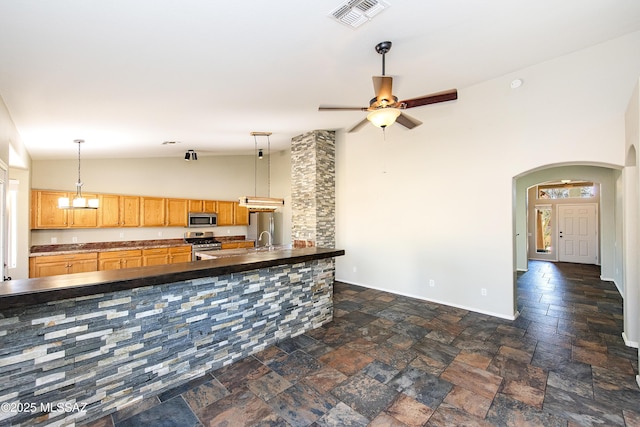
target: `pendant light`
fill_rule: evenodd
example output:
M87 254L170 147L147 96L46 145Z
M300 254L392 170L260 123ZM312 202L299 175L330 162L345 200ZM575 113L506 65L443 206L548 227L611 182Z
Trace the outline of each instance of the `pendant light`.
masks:
M78 180L76 184L76 194L70 201L69 197L62 197L58 199L58 208L63 209L97 209L99 206L99 199L86 199L82 194L82 186L83 184L81 180L80 169L80 148L84 140L78 139L73 141L78 145Z
M271 198L269 193L266 198L257 196L257 160L258 158L262 159L263 149L258 150L257 139L258 136L266 136L268 148L267 147L268 165L268 180L267 187L270 194L270 166L271 162L270 149L270 141L269 136L273 133L269 132L251 132L251 134L254 138L255 150L256 154L254 157L254 196L245 196L239 198L239 205L250 209L261 210L274 210L284 205L284 199L280 198Z

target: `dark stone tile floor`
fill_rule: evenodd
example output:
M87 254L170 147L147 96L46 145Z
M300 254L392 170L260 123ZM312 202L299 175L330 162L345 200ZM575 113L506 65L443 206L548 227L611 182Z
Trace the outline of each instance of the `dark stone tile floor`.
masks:
M332 323L292 339L153 398L87 425L91 427L159 426L289 426L293 427L364 426L640 426L640 391L635 379L638 369L637 349L625 347L622 338L622 300L613 283L599 281L600 270L598 266L541 262L529 262L529 271L518 276L518 306L521 316L513 322L459 309L341 283L335 283L335 315Z

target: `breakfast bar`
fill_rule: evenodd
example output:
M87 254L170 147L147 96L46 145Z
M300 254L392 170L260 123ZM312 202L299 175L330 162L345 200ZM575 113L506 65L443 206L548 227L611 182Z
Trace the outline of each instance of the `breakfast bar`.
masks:
M131 405L271 346L281 340L296 336L330 321L333 315L333 287L336 256L344 255L344 250L312 247L308 248L278 248L274 250L248 250L242 253L186 263L74 274L0 282L0 376L0 401L12 403L14 411L0 412L0 424L38 425L84 423ZM50 403L77 404L78 411L44 411ZM26 407L37 409L33 411L21 411Z

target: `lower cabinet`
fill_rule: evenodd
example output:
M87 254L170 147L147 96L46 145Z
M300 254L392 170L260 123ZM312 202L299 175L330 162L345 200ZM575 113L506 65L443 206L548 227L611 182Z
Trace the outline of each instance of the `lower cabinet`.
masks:
M191 245L185 245L183 246L169 247L169 263L177 263L188 262L192 261L192 249Z
M101 252L98 256L98 268L100 271L109 270L116 270L120 269L138 267L142 266L142 250L119 250L117 251Z
M191 262L191 245L180 245L182 246L143 249L119 250L78 254L70 254L32 257L29 260L29 277L33 278L84 272L114 270L152 265L160 265L185 262Z
M30 258L30 266L29 277L33 278L58 275L85 272L98 271L98 253L94 253L72 254L57 255L34 257Z
M143 249L142 252L143 266L170 264L191 261L191 245L185 245L181 246L158 248Z
M223 242L221 246L221 249L229 249L248 248L253 248L254 246L254 242L252 241L240 241L236 242Z

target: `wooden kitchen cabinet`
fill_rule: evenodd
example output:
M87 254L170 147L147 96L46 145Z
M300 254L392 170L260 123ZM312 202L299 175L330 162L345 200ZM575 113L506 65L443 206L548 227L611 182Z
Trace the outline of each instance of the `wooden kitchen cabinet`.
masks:
M226 201L218 201L217 204L218 211L217 212L217 218L218 226L224 226L235 225L235 206L238 202Z
M165 226L165 212L166 203L164 198L150 197L141 197L140 202L141 206L140 211L140 225L144 227L160 227Z
M143 266L158 265L170 264L174 263L187 262L191 261L191 245L180 245L182 246L170 247L142 249Z
M140 197L136 196L129 196L109 194L99 194L100 206L98 210L98 227L138 227L140 224Z
M164 247L165 248L151 248L142 250L142 256L143 266L158 265L163 265L169 263L169 255L168 248Z
M203 212L208 213L217 213L218 211L218 202L215 200L203 200Z
M58 199L61 197L69 197L71 200L76 193L72 192L64 192L40 190L32 190L31 223L31 229L52 229L67 228L71 227L76 228L92 228L97 227L98 223L97 209L62 209L58 208ZM96 194L82 194L87 198L97 198Z
M166 213L165 226L173 226L186 227L188 222L188 211L189 201L185 199L178 199L170 198L166 200Z
M188 201L188 212L197 212L199 213L204 212L204 200L194 200L192 199Z
M115 270L142 266L142 250L118 250L116 251L102 252L98 254L98 271L109 270Z
M58 208L58 199L61 197L67 197L69 193L63 192L37 190L33 190L31 196L31 228L41 229L44 228L66 228L68 225L67 210Z
M97 271L98 267L98 254L95 252L92 253L74 254L54 255L34 257L30 258L30 266L29 277L32 278L75 273Z
M233 202L236 204L235 209L235 225L248 225L249 223L249 211L247 207L241 206L240 207L239 202Z
M191 245L182 245L184 246L169 247L169 263L175 263L188 262L192 261L192 249Z
M253 248L256 244L252 241L232 241L230 242L223 242L221 245L221 249L229 249L248 248Z

